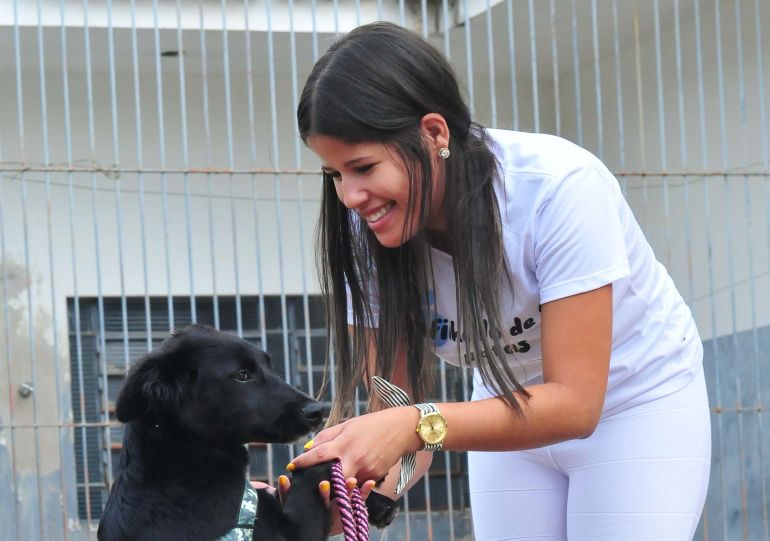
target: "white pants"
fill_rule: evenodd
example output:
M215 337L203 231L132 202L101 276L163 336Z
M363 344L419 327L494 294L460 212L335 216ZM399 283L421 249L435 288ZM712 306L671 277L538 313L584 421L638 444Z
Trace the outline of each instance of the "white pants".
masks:
M470 452L469 459L471 503L476 541L531 540L608 541L683 541L692 539L704 504L709 479L711 447L709 413L704 379L702 373L683 389L673 394L602 419L592 436L529 451L509 452Z

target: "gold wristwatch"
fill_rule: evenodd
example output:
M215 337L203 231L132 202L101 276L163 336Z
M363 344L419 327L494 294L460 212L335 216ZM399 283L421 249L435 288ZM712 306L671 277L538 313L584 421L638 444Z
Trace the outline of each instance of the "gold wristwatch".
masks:
M434 403L422 403L414 405L421 413L416 429L417 434L425 444L422 450L432 451L433 452L441 450L445 438L447 433L447 422Z

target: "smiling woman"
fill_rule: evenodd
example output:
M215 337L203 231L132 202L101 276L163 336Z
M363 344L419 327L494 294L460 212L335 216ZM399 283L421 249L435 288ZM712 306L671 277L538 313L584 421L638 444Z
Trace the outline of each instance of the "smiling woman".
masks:
M346 472L362 481L386 478L380 492L400 495L429 464L430 454L442 449L468 451L473 520L476 539L681 540L693 537L705 498L710 463L710 431L700 339L691 314L663 266L658 263L613 176L599 158L565 140L545 135L486 129L473 122L448 64L425 40L393 24L380 23L360 27L332 46L316 65L306 83L297 111L300 135L321 160L325 179L319 233L320 270L335 347L337 393L329 427L317 435L312 446L289 465L293 470L340 457ZM474 399L466 403L424 403L433 358L474 369ZM369 385L375 375L405 388L412 396L385 384L400 400L384 395L387 409L373 399L370 413L349 419L349 402L360 382Z

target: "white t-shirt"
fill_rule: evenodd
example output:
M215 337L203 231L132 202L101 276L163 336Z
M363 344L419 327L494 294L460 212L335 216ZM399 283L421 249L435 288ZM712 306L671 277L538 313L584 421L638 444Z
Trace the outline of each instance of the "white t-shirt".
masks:
M510 343L505 355L519 381L525 385L542 382L541 304L613 284L613 334L608 386L603 414L607 415L671 393L685 386L701 369L702 345L690 311L663 266L657 261L620 190L616 179L601 161L587 151L563 139L549 135L497 130L488 130L501 168L501 178L494 184L502 220L504 251L513 279L513 288L501 285L501 323L506 327L500 330ZM432 249L436 289L431 310L437 316L430 326L437 356L454 365L473 364L465 355L455 302L455 282L451 256ZM474 399L491 396L476 377ZM582 323L589 330L590 320ZM378 306L372 308L376 319Z

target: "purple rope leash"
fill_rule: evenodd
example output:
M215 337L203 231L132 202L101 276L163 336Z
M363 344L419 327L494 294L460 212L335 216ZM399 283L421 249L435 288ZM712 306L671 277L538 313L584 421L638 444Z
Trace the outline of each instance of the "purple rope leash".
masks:
M350 495L347 489L340 461L336 460L331 467L331 483L335 500L338 506L343 528L344 537L345 541L369 541L368 512L361 494L360 488L355 487Z

